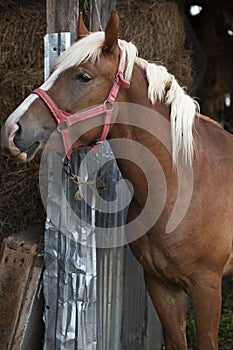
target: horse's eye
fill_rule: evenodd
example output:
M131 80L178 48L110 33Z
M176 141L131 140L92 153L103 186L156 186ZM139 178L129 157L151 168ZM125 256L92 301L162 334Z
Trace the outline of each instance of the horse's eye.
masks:
M80 72L78 73L76 73L75 78L76 79L80 81L81 82L86 83L90 81L91 79L87 74Z

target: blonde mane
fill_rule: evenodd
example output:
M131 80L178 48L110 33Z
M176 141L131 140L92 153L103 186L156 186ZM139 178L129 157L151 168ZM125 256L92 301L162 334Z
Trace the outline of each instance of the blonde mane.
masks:
M192 163L194 152L193 125L196 111L198 107L197 103L185 93L184 89L179 85L173 75L169 74L165 67L156 65L157 64L147 62L146 69L146 74L148 82L148 98L153 104L157 101L165 102L171 109L170 115L171 133L172 155L174 164L177 165L179 156L181 150L185 164L191 165ZM55 64L55 68L60 72L64 71L73 66L77 66L82 62L86 60L90 60L94 63L98 59L102 51L104 40L104 32L96 32L89 35L83 39L73 44L69 49L59 56ZM133 68L137 54L137 49L133 44L119 39L118 42L119 46L126 57L127 63L125 78L129 81L131 80Z
M187 95L182 87L178 83L173 75L169 74L165 67L150 63L148 63L147 68L148 92L148 97L153 104L157 101L163 101L170 106L171 139L172 149L172 155L174 164L178 163L180 151L182 151L184 161L191 167L194 153L193 127L196 111L200 110L197 102Z

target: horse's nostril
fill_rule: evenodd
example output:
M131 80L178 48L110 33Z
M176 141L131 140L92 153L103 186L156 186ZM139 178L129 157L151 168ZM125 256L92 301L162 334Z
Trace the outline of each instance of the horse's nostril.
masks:
M18 125L18 129L16 133L17 135L18 133L18 135L22 133L22 127L20 122L19 120L16 124Z
M16 146L17 146L20 140L21 140L22 132L22 127L20 121L19 121L15 124L17 124L18 128L15 134L14 138L14 142Z

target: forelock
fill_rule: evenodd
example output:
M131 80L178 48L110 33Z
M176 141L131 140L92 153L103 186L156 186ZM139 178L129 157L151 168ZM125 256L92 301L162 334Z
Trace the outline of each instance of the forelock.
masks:
M101 53L104 41L104 32L95 32L76 42L68 49L58 57L56 61L54 66L54 70L58 69L61 72L66 70L74 66L77 66L83 62L90 59L93 63L97 60Z

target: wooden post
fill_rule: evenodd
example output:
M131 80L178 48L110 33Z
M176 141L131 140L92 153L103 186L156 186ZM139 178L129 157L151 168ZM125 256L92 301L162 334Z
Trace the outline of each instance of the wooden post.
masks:
M93 0L91 1L90 2L90 29L91 31L95 31L104 30L109 18L111 11L111 10L115 9L115 0Z
M77 15L79 11L79 0L46 0L47 12L46 10L47 28L47 33L71 32L76 32L76 27Z
M47 12L46 16L47 20L47 33L72 32L76 32L76 27L77 15L79 12L79 0L46 0ZM110 15L111 10L115 8L115 0L90 0L90 21L89 28L91 31L95 31L104 30Z

